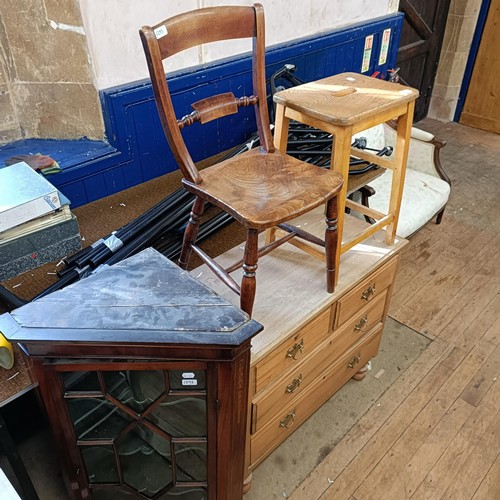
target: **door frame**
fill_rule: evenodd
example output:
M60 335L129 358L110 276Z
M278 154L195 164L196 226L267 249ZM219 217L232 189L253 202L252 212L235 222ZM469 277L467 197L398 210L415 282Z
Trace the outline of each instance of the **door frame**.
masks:
M490 6L492 0L483 0L481 5L475 30L462 82L453 121L458 123L464 106L467 93L470 83L474 66L478 52L481 40Z

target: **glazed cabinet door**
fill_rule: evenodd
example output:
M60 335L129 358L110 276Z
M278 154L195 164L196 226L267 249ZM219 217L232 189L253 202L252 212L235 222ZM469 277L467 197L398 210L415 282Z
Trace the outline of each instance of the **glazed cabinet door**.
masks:
M63 430L59 442L71 465L68 469L71 486L77 498L90 498L94 500L115 500L139 498L200 500L214 497L208 490L215 491L216 468L208 458L213 440L208 435L215 436L216 422L215 402L210 385L210 370L205 363L179 363L172 364L157 364L145 370L146 363L140 363L141 368L137 369L131 364L88 366L82 372L79 366L55 365L48 376L53 380L51 392L55 392L54 384L59 387L59 398L53 399L54 408L47 408L54 428Z

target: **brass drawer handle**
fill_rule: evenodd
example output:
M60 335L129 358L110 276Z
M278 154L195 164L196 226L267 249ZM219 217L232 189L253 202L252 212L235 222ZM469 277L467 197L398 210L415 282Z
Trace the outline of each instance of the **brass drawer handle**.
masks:
M304 343L303 339L301 339L299 343L295 343L291 348L287 350L286 358L292 358L295 360L303 353Z
M361 298L367 301L370 301L373 297L375 293L375 289L376 287L375 283L373 283L363 292Z
M355 326L354 329L355 332L365 332L368 324L368 316L366 315L358 321Z
M302 374L300 374L297 379L296 377L291 383L286 386L285 392L286 394L290 394L294 392L300 385L302 381Z
M348 364L347 366L352 369L353 368L358 365L361 359L361 353L358 353L358 354L354 356Z
M286 417L281 420L279 426L280 428L284 428L289 429L294 423L295 418L296 414L295 409L286 415Z

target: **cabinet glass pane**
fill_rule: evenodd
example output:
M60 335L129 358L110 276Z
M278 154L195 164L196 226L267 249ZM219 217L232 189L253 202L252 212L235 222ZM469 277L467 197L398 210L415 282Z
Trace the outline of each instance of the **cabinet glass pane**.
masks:
M156 408L152 412L147 418L156 425L163 430L174 437L201 437L206 436L207 431L206 426L206 402L204 396L174 396L170 395Z
M137 496L131 493L118 489L112 488L114 489L99 489L91 489L92 499L95 500L130 500L137 499Z
M106 392L113 396L119 401L139 414L148 408L165 390L164 375L162 371L121 371L119 372L102 372L106 387Z
M91 398L66 399L71 420L77 436L79 440L111 439L116 437L132 420L132 418L110 402L103 399Z
M142 425L137 425L120 440L117 446L123 479L126 484L147 497L151 497L163 489L172 482L172 473L170 459L170 442Z
M188 488L175 487L164 494L160 496L158 500L207 500L208 496L207 492L205 488L194 487Z
M109 483L115 483L119 482L114 451L112 446L86 446L81 448L82 457L86 468L88 480L90 484Z
M207 480L206 443L174 443L175 463L177 474L177 479L179 482L184 481L192 481L203 482Z
M100 392L99 382L96 372L63 372L62 377L64 388L66 392Z

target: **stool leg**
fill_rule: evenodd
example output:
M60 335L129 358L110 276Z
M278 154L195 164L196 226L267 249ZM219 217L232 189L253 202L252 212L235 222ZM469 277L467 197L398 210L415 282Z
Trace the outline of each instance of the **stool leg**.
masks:
M185 230L183 240L180 256L178 262L179 267L186 269L188 265L192 251L191 245L194 244L199 228L200 220L204 210L205 201L201 197L196 197L191 210L190 218Z
M334 292L336 279L336 255L338 251L338 233L337 224L338 220L337 197L333 197L327 202L326 209L326 225L327 225L325 233L325 249L327 280L327 290L330 294Z
M258 231L255 229L248 229L244 253L243 276L241 284L240 299L240 308L250 316L251 316L253 307L256 289L256 274L258 258Z

